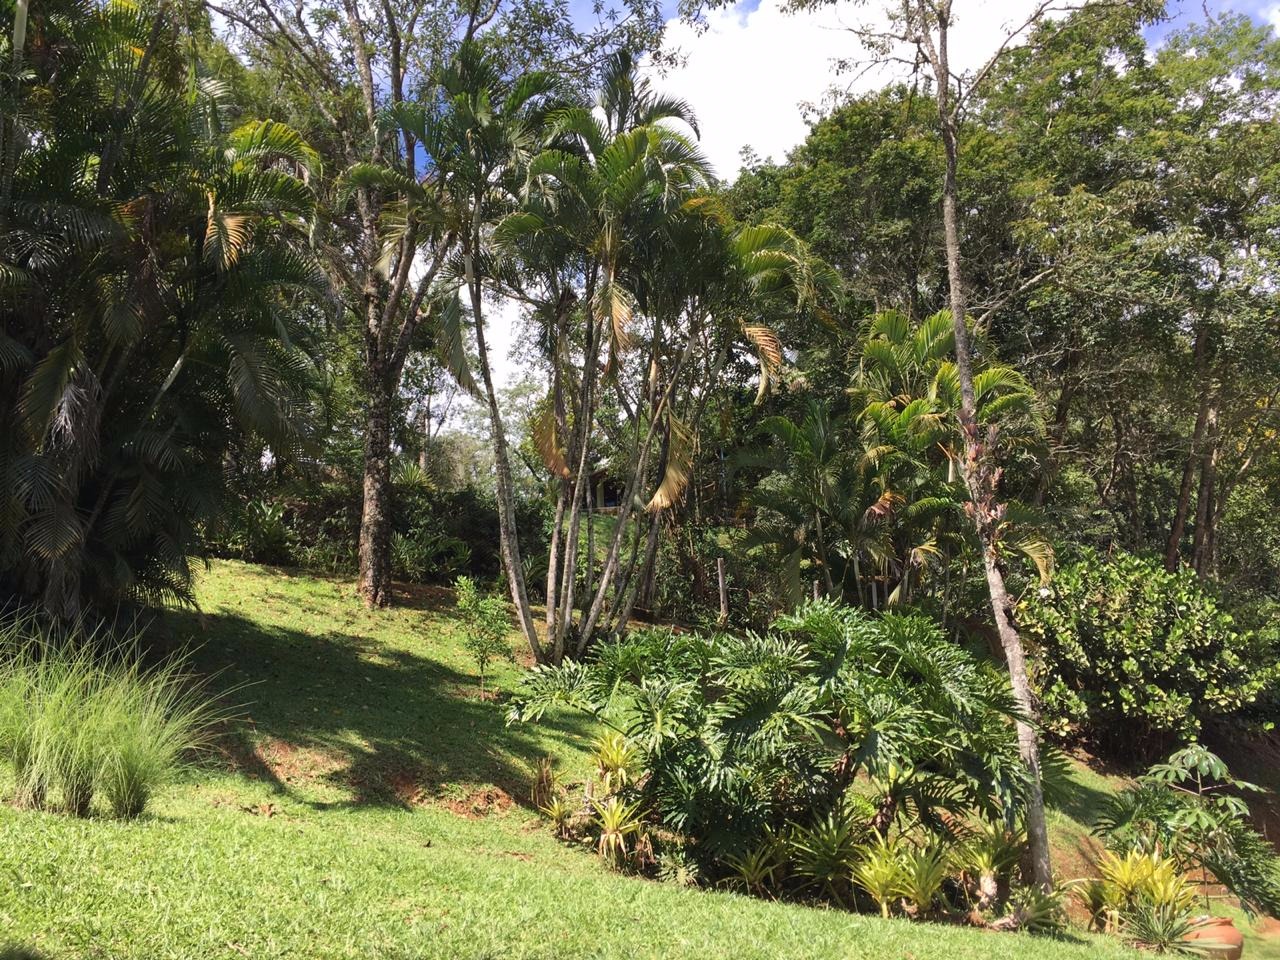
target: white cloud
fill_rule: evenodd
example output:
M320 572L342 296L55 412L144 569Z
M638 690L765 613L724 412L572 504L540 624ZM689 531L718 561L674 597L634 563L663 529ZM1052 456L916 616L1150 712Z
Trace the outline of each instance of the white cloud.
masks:
M697 112L704 148L720 176L730 180L738 173L740 148L750 145L758 155L782 161L788 151L803 140L808 130L800 105L820 102L831 88L868 90L885 85L894 75L905 76L905 68L883 68L861 75L837 75L833 67L834 59L864 60L868 57L850 28L884 15L877 4L838 3L802 13L785 13L781 0L762 0L756 9L748 11L742 5L710 13L704 31L674 19L667 24L667 44L685 53L685 64L654 81L659 88L687 99ZM960 0L951 39L952 68L967 69L980 65L995 51L1009 29L1018 27L1036 4L1034 0Z

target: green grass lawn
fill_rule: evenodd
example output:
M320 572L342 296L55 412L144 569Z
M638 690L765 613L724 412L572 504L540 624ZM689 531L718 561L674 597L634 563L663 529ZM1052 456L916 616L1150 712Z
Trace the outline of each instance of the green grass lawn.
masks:
M1133 956L1111 941L1082 937L1060 941L874 918L684 888L611 874L588 851L560 845L526 804L534 762L555 755L568 783L585 775L592 729L576 718L558 717L540 726L504 727L502 704L480 698L443 593L422 589L392 611L364 612L348 583L237 564L216 562L199 584L202 613L174 613L160 626L173 644L197 646L196 661L240 708L217 753L165 791L140 821L86 820L0 808L0 946L24 946L47 958L534 958L862 958L914 960L1016 957L1049 960ZM1064 836L1080 827L1069 808L1054 813L1055 830ZM1080 805L1108 786L1082 777ZM519 667L502 665L495 686L510 687Z

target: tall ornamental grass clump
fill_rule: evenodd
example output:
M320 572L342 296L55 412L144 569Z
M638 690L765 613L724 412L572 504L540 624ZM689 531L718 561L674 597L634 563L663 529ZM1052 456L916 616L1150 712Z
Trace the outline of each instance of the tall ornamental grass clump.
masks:
M148 668L140 659L136 635L120 639L98 630L51 631L28 616L11 616L0 623L0 757L12 766L15 804L26 808L64 810L85 817L92 812L95 796L116 816L130 818L140 816L155 791L179 769L186 756L205 742L217 715L200 686L189 678L179 657Z

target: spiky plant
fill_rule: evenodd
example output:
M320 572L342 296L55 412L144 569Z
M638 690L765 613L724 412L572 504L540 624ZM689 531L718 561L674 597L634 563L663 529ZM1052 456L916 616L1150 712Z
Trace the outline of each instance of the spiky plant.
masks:
M1010 896L1007 913L992 924L995 929L1019 930L1034 934L1057 935L1065 929L1067 922L1064 904L1065 893L1061 890L1047 891L1033 885L1017 887Z
M877 837L873 842L860 849L859 858L853 867L852 876L855 884L874 900L879 907L882 918L890 917L892 903L902 892L906 879L906 871L901 850L897 844L883 837Z
M539 805L538 809L551 823L555 834L560 840L569 839L573 834L573 828L576 811L573 805L564 798L556 795L543 804Z
M783 866L783 845L776 837L769 835L741 855L730 855L725 857L725 865L732 871L729 880L731 884L757 896L770 896Z
M909 850L902 855L902 873L899 893L917 917L928 917L933 913L943 886L949 874L948 851L937 843Z
M1229 945L1211 939L1192 937L1201 924L1186 911L1168 903L1160 904L1143 902L1136 905L1127 912L1121 930L1122 937L1133 945L1158 954L1170 953L1204 957L1225 956Z
M601 803L593 800L592 805L595 811L598 834L597 850L601 857L616 867L621 867L627 862L636 841L644 829L644 822L639 803L627 804L616 796L610 796Z
M849 878L859 854L859 845L865 833L865 827L838 812L832 812L810 827L793 825L788 840L788 855L796 875L805 887L816 888L841 906L847 906Z
M606 732L595 741L593 754L596 762L597 775L604 794L613 794L626 787L632 778L632 772L638 760L638 753L623 734L616 732Z
M993 909L999 900L1002 885L1007 883L1024 847L1024 838L1018 833L1009 830L1000 822L981 820L973 833L962 846L957 857L963 869L970 877L970 887L976 909L986 911Z
M534 778L530 793L530 800L534 807L541 808L548 804L559 796L561 787L560 783L561 777L559 772L556 768L556 758L550 754L539 759L536 766Z

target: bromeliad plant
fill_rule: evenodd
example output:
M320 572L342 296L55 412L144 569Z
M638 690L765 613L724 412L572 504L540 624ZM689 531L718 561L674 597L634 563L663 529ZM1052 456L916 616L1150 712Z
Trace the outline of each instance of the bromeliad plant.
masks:
M1095 827L1111 850L1168 858L1179 872L1195 874L1206 884L1210 875L1237 896L1248 910L1280 916L1280 860L1269 843L1248 824L1248 804L1239 796L1259 789L1232 776L1225 762L1201 745L1194 743L1173 753L1165 762L1154 765L1134 785L1110 798Z
M929 846L935 837L952 837L956 823L973 815L1012 825L1021 809L1024 783L1011 721L1014 711L1007 684L998 674L946 640L930 620L917 614L875 616L823 600L778 619L765 635L730 636L641 631L597 647L589 660L539 667L527 674L510 705L509 722L535 722L557 704L590 713L612 731L599 754L602 780L628 804L646 811L652 831L686 846L709 881L729 881L759 895L800 894L848 905L855 891L854 870L868 862L867 840ZM926 914L936 902L937 869L916 863L914 909ZM905 897L900 867L881 903ZM609 759L620 745L635 754L624 765Z

